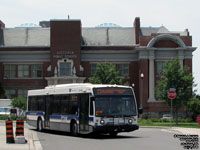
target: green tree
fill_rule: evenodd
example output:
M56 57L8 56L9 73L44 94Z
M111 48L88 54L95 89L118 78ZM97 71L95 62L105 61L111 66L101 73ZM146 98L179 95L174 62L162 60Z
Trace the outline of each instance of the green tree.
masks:
M166 62L165 65L165 69L162 70L163 75L159 81L158 82L156 90L156 96L159 100L163 100L164 101L170 106L170 99L168 98L168 94L167 94L170 88L175 88L176 90L177 95L175 99L173 101L173 109L175 113L176 121L177 125L178 123L178 112L179 108L183 106L183 105L186 106L188 101L192 96L192 88L194 84L193 77L191 73L189 73L189 69L186 66L182 69L179 62L178 57L170 62Z
M20 114L20 116L22 112L25 111L27 106L27 102L26 98L15 98L11 100L11 106L15 108L19 108Z
M6 98L5 93L5 92L1 83L0 84L0 98Z
M195 122L197 115L200 115L200 96L196 95L191 98L190 99L187 104L186 109L187 110L192 113L192 118Z
M120 77L118 72L116 70L114 65L109 63L105 63L103 64L97 64L97 69L95 74L90 78L89 77L89 82L95 84L116 84L121 85L123 81L123 78Z

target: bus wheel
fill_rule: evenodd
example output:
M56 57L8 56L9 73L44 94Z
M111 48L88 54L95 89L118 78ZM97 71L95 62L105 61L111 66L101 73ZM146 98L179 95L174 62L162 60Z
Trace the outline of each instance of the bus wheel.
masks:
M71 126L71 133L73 136L77 136L78 132L77 129L78 131L77 127L77 123L75 122L73 122Z
M111 132L109 133L111 137L113 137L117 136L118 132Z
M39 118L37 124L37 130L41 132L43 129L43 124L41 118Z

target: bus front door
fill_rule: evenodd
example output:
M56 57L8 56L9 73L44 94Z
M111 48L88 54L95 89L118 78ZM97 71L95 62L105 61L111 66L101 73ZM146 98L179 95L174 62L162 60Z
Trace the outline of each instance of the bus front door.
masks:
M80 107L79 114L79 129L80 133L83 132L81 133L88 132L89 130L89 94L80 94L79 103L79 109Z
M44 125L46 128L50 127L50 120L49 122L50 116L50 98L52 97L48 96L47 96L45 100L45 120Z

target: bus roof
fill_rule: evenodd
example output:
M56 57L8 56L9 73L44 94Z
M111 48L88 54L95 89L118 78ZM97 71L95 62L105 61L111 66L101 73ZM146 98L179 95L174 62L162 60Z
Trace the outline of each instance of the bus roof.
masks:
M115 85L105 84L99 84L83 83L73 83L71 84L66 84L54 85L48 86L43 89L33 90L29 90L28 92L28 96L41 95L46 95L61 94L65 94L82 93L90 93L94 92L92 90L93 88L110 87L117 87L126 88L130 88L130 86Z

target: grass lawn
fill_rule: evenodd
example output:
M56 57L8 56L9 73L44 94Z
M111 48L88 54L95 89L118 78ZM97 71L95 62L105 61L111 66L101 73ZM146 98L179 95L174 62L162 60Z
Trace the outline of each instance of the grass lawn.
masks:
M139 122L139 126L157 126L166 127L170 127L170 122L158 122L144 121L139 121L138 124ZM173 122L172 125L172 127L178 127L193 128L200 128L198 125L198 123L194 122L183 123L183 122L178 123L178 125L175 125L177 124Z

